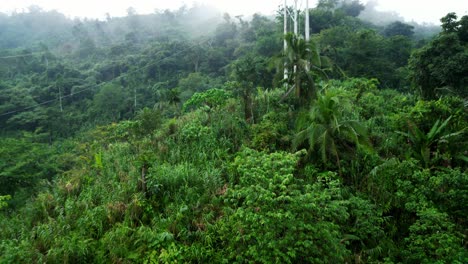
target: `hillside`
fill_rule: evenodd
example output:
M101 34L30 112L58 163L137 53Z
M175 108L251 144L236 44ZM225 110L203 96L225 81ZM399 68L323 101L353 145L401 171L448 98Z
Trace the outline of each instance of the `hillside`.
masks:
M338 1L333 5L319 5L309 10L312 36L310 42L293 33L283 34L282 9L274 19L255 14L251 19L217 14L199 7L139 15L129 9L127 17L98 20L72 20L56 12L32 8L27 12L0 17L0 263L467 263L468 180L467 167L468 16L459 17L453 12L443 18L440 32L428 37L430 29L401 22L379 25L361 19L359 15L363 8L357 1ZM304 13L298 20L304 24Z

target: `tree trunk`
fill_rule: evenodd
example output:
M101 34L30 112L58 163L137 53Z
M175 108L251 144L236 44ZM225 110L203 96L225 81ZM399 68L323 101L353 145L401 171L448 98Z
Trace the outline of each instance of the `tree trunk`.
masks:
M146 164L144 165L143 166L141 170L141 180L140 178L141 184L141 190L145 193L145 197L147 195L146 178L147 166Z
M243 98L244 104L244 113L246 122L251 123L253 123L253 110L252 99L250 95L248 94L244 94Z

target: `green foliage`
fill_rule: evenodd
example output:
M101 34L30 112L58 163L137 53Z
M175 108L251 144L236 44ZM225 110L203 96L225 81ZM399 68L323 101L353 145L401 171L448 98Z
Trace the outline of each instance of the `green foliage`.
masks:
M231 90L243 100L245 120L251 122L255 121L254 109L255 107L253 99L255 95L255 87L270 87L273 79L273 75L270 69L268 69L268 62L267 58L257 56L251 52L231 64L233 77L237 81L227 83L226 88Z
M397 159L389 159L374 167L372 171L369 174L366 189L362 190L370 196L376 204L379 204L381 209L385 212L387 212L395 208L399 208L404 206L399 196L395 195L399 188L396 181L398 179L407 179L411 176L413 172L418 170L417 163L412 159L401 161Z
M410 262L427 263L464 263L468 258L466 250L463 246L463 238L458 232L454 232L455 225L448 219L447 214L441 213L438 210L431 208L418 212L419 219L410 227L410 236L404 241L407 243L408 249L403 252L403 256Z
M411 72L411 78L414 86L420 93L423 98L428 99L434 99L439 96L445 94L456 94L465 97L467 84L468 80L466 76L468 71L467 66L468 58L467 47L468 43L459 33L465 32L466 25L456 21L457 17L453 12L442 19L444 31L439 34L435 39L413 54L409 63L409 67Z
M297 128L298 132L296 135L293 144L296 149L306 144L309 154L320 158L325 166L331 158L335 159L336 164L341 172L340 164L343 156L346 152L353 152L355 148L362 146L370 146L365 127L354 117L347 114L350 107L349 102L341 95L342 91L338 89L324 89L313 103L310 111L306 117L298 123Z
M406 208L412 211L418 212L425 209L433 207L448 214L452 220L462 221L465 222L466 214L461 207L466 200L467 189L465 184L468 180L466 173L457 169L455 170L449 170L434 172L428 170L416 171L410 176L397 181L398 189L397 195L400 199L404 199Z
M93 103L93 111L97 122L114 122L120 120L122 112L125 108L125 95L124 91L120 86L112 85L107 85L102 87L100 91L94 96Z
M172 165L164 163L151 168L148 175L148 190L155 198L165 204L175 201L179 203L188 203L193 200L201 199L197 194L208 193L213 193L222 186L219 169L212 167L208 170L204 171L199 170L192 164L187 163L183 164Z
M449 209L451 203L448 197L453 198L457 207L466 201L466 187L457 187L458 190L448 191L454 182L457 182L463 185L468 179L465 172L455 171L448 173L442 172L432 173L428 170L424 170L413 174L409 179L396 181L399 188L397 195L404 200L406 209L416 213L417 219L409 228L409 236L405 238L406 248L402 253L404 257L416 262L428 263L436 261L442 263L463 263L467 257L463 241L466 237L455 223L461 219L466 219L466 212L460 215L460 211Z
M191 73L185 78L180 79L178 83L178 88L182 91L183 91L182 95L183 97L187 95L193 94L195 92L202 92L209 89L210 88L209 84L210 80L211 79L198 72L194 72L196 73Z
M33 135L25 134L22 139L4 138L0 138L0 154L2 158L0 161L0 193L7 195L14 195L17 191L29 189L30 194L34 190L37 184L42 180L51 180L55 174L59 172L59 164L55 161L58 150L55 146L50 146L46 144L36 142Z
M364 27L352 28L351 25L341 25L322 31L317 38L322 50L322 54L332 59L337 66L348 76L354 77L377 78L381 86L394 89L400 89L406 84L404 79L407 76L400 73L404 70L399 68L406 66L412 50L413 44L409 38L405 36L395 36L387 38L377 33L374 29ZM340 76L334 73L334 76L338 77Z
M413 121L421 128L428 132L435 122L439 119L445 120L451 117L451 121L447 125L448 130L453 131L461 130L465 128L468 114L465 109L464 100L459 97L449 96L451 97L444 97L437 100L428 101L422 100L415 101L413 105L407 105L405 112L401 114L400 126L405 127L408 119Z
M442 22L442 28L444 32L452 33L457 31L458 27L460 23L457 20L458 17L457 17L456 13L451 12L439 20Z
M185 102L183 106L183 110L185 111L189 108L196 108L205 107L209 110L214 107L221 106L226 103L227 99L231 96L229 92L225 90L219 89L213 88L215 89L210 89L205 92L199 93L195 93L190 99Z
M402 36L411 37L414 33L413 28L414 30L414 26L398 21L396 21L386 26L384 30L384 34L388 37L395 36Z
M319 50L316 43L311 40L307 42L301 37L290 33L285 36L285 40L287 44L287 48L284 55L285 59L285 66L288 72L288 82L294 89L296 97L301 100L302 105L306 105L314 96L317 93L315 85L317 78L325 80L328 79L326 72L332 70L332 64L329 59L320 55Z
M11 199L11 195L2 195L4 196L0 196L0 209L4 208L8 206L8 204L9 203L5 202Z
M262 57L253 53L249 53L241 58L233 62L232 65L233 74L236 80L244 86L263 87L270 87L273 76L272 72L268 68L268 58ZM242 94L241 95L247 91L244 91L238 94Z
M420 37L430 35L429 28L414 24L391 23L385 27L360 20L375 11L370 3L364 11L360 1L324 0L310 10L313 38L310 42L291 34L283 35L281 15L277 21L255 14L250 21L225 15L223 19L203 6L139 15L130 7L126 18L107 17L106 21L71 20L54 11L48 12L32 7L26 12L0 16L0 87L0 263L435 263L466 263L467 197L466 136L465 63L468 17L457 18L453 12L442 19L442 33L430 43ZM432 101L423 101L407 87L411 78L426 99L451 94ZM414 54L409 67L407 61L414 48L426 44ZM294 89L299 100L284 100ZM289 79L282 82L285 61ZM280 54L285 39L289 47L284 54ZM297 18L303 26L304 13Z
M376 91L377 88L379 84L378 80L374 78L370 79L362 78L351 78L337 85L341 85L344 89L349 90L350 90L356 93L354 101L358 103L363 96L363 95Z
M280 152L268 154L248 149L244 149L236 158L232 165L237 179L236 184L229 188L224 199L227 206L223 219L216 227L221 235L220 242L226 246L225 256L229 262L249 262L270 263L274 262L291 263L296 263L301 260L313 263L330 262L342 262L347 252L343 244L339 243L340 237L339 227L333 222L339 219L347 219L348 215L340 195L338 181L333 179L333 174L325 175L313 184L302 183L294 178L293 173L301 153L291 154Z
M162 117L160 112L155 110L152 110L148 108L144 108L138 112L135 118L136 119L138 123L137 124L136 132L141 135L144 135L149 134L155 131L156 129L161 127L162 123Z
M403 131L405 136L408 140L422 143L427 146L412 145L407 151L415 151L411 155L417 155L421 161L423 166L437 165L446 167L451 166L463 166L466 162L464 150L466 147L466 114L465 107L462 99L455 97L445 97L435 101L417 101L415 105L400 115L396 124L396 130ZM424 151L425 155L421 156Z
M345 226L344 224L344 238L340 241L346 244L348 249L350 249L354 254L354 260L358 259L364 262L370 262L384 255L384 249L388 248L388 239L383 229L384 224L386 220L382 215L381 209L370 201L359 197L355 196L348 199L348 211L350 216Z
M359 1L327 0L319 1L316 8L310 9L310 28L311 32L315 33L319 33L330 28L336 27L345 24L362 26L363 22L356 18L364 9L364 7Z
M365 8L365 6L358 0L353 0L351 1L342 1L342 3L339 9L339 10L343 11L346 15L354 17L360 16L359 15Z
M410 141L412 148L414 157L420 161L426 169L433 163L432 158L436 159L440 156L444 156L444 152L449 150L443 148L446 146L450 146L450 142L455 138L460 138L466 132L463 130L450 133L445 132L445 128L451 119L451 116L441 123L438 119L427 134L419 129L414 123L408 122L408 133L400 132L399 133L405 136ZM462 155L464 154L459 154L461 159L468 159ZM450 160L452 157L444 157L444 159ZM458 156L455 152L455 158Z
M263 116L260 122L252 126L252 132L253 134L251 147L258 150L264 150L275 151L283 149L290 144L288 139L287 114L274 112L269 112Z

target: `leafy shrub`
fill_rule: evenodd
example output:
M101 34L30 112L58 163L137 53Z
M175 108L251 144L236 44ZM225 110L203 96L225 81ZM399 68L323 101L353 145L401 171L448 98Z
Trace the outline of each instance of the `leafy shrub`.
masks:
M258 124L254 124L252 127L253 138L252 139L252 148L259 150L266 150L273 151L277 150L286 149L288 145L288 140L287 136L288 132L287 125L287 113L281 113L271 112L263 116L262 120Z
M304 153L292 154L281 152L268 154L244 148L238 155L232 165L238 183L234 185L228 190L224 199L226 206L223 219L216 226L222 245L226 245L222 252L230 262L285 263L310 262L308 263L342 262L348 252L345 247L340 241L340 227L333 222L349 217L339 191L339 182L333 178L333 174L326 174L313 184L305 184L295 179L293 175L299 156Z
M227 99L231 97L231 93L225 90L221 89L214 88L200 93L196 93L188 100L184 103L183 108L184 112L188 109L193 108L206 107L208 110L212 108L221 106L226 103Z

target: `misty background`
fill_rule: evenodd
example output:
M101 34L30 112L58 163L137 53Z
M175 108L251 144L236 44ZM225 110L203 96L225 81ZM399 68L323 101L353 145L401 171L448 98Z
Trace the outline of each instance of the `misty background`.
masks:
M203 4L183 6L175 10L156 10L149 14L139 14L135 8L127 7L125 16L106 15L104 19L71 18L55 10L46 10L39 6L31 6L20 12L0 13L0 77L4 79L0 86L3 92L1 112L6 114L0 117L0 123L7 127L22 126L32 128L50 126L46 107L42 108L45 114L37 115L33 107L24 112L16 110L56 100L58 87L62 87L59 93L69 96L65 101L78 112L86 112L91 109L91 115L76 115L77 123L93 122L99 110L93 111L91 105L99 105L100 96L94 95L91 87L113 81L126 88L125 92L129 99L123 105L126 113L108 117L113 120L132 117L138 108L154 106L154 102L171 101L183 102L196 92L203 91L211 87L219 87L233 77L235 65L233 61L246 57L253 60L260 66L262 79L257 85L264 87L280 87L282 80L281 70L276 70L275 61L283 49L283 13L280 8L272 15L235 16ZM374 3L363 4L359 1L345 1L323 0L316 6L310 6L310 30L323 55L327 56L351 76L378 78L382 87L397 87L408 90L407 70L406 66L412 50L423 46L440 31L440 27L430 24L419 24L415 22L402 22L402 17L396 13L379 11ZM300 32L304 32L304 12L300 12L299 21ZM140 95L130 89L133 83L140 83ZM63 134L73 133L73 129L65 127ZM292 18L288 23L288 30L292 33ZM339 77L339 73L333 72L329 77ZM356 61L362 61L362 67L356 67ZM26 98L16 101L11 98Z
M210 35L228 16L237 22L250 21L253 15L235 15L223 12L217 7L207 4L195 3L191 6L183 5L174 10L166 9L156 9L151 13L140 14L133 6L126 8L124 16L114 16L110 13L106 13L103 18L73 18L55 10L49 10L37 5L32 5L26 8L18 9L12 12L0 12L0 47L11 48L29 46L43 44L57 52L64 53L70 52L78 45L73 39L84 37L96 44L107 45L131 41L137 45L149 39L164 35L167 38L193 38ZM368 1L360 12L358 18L368 22L382 31L388 25L396 21L405 22L405 17L394 11L379 11L377 1ZM440 26L430 23L418 23L414 21L406 22L410 25L414 28L414 36L424 38L438 32ZM281 6L277 7L276 13L264 16L272 20L277 16ZM316 27L312 18L311 25L312 30ZM176 29L168 26L177 24Z
M281 0L272 1L268 0L258 0L254 1L240 0L236 1L222 0L211 0L187 1L178 0L168 1L161 0L143 1L131 1L125 0L113 1L112 3L89 0L75 1L41 0L3 0L0 6L0 11L9 14L16 12L24 12L29 6L36 5L41 7L48 11L52 10L56 10L71 18L77 17L93 19L97 18L101 20L105 19L108 14L115 17L125 16L127 7L133 7L138 14L148 14L152 13L156 10L169 10L173 11L178 9L184 5L190 7L197 5L211 6L222 13L227 12L233 16L244 15L248 16L256 13L260 13L267 16L274 15L277 9L285 2ZM397 13L408 22L414 21L420 23L427 23L440 24L439 18L450 12L456 12L460 15L466 15L468 10L463 0L430 1L418 0L407 1L401 0L363 0L360 2L367 6L390 15L390 13ZM305 9L305 0L299 0L298 5L300 9ZM320 1L314 0L309 0L309 7L315 6ZM288 5L294 5L294 0L288 0Z
M415 1L382 1L382 5L356 0L321 0L293 19L294 7L277 7L284 1L274 0L271 13L254 14L220 11L226 3L250 8L268 1L218 1L220 6L210 7L203 4L144 10L137 4L151 1L140 0L132 7L124 1L79 1L37 0L34 5L0 15L0 263L231 263L242 262L275 263L468 263L466 246L468 175L467 171L468 17L447 0L442 3ZM439 5L441 14L431 15L431 21L441 21L440 25L414 22L405 14L393 12L390 4L404 6L418 16ZM75 17L59 7L59 3L86 13L89 17ZM303 38L307 13L310 17L311 39ZM28 1L1 0L3 8ZM283 11L289 12L286 35L283 29ZM292 34L296 18L300 34ZM123 13L112 12L111 7L121 9Z

